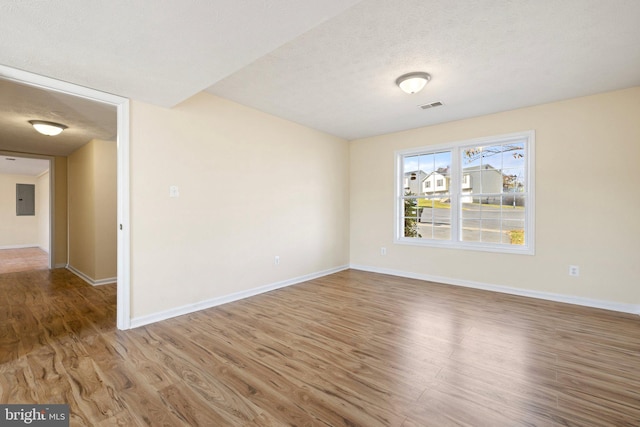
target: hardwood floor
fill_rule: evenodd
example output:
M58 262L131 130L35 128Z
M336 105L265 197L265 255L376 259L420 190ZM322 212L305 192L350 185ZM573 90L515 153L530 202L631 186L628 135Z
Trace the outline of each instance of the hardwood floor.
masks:
M10 249L0 249L0 274L33 270L48 269L48 263L49 261L47 252L46 252L39 248L32 248Z
M0 274L0 403L70 403L73 425L102 426L417 426L640 426L640 317L631 315L350 270L258 296L129 331L115 330L115 285L91 287L65 270Z

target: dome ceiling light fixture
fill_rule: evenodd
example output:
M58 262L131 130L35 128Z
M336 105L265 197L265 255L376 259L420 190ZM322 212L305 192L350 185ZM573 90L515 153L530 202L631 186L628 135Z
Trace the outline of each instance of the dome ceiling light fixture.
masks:
M431 76L425 72L411 72L413 73L408 73L401 76L396 79L396 83L400 88L402 90L408 94L412 94L420 92L430 80Z
M68 127L65 125L53 122L38 120L29 120L29 122L34 128L38 132L44 135L50 136L54 136L59 134Z

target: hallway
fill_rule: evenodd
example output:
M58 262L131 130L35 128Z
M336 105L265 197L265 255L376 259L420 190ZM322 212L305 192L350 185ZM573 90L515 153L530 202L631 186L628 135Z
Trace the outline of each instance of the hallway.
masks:
M20 272L35 270L39 270L48 269L48 254L40 248L32 247L33 248L9 249L4 249L0 250L0 274Z

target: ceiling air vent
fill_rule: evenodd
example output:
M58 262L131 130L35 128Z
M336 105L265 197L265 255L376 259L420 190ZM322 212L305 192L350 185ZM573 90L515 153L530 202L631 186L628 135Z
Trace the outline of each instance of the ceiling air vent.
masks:
M443 106L443 103L439 101L434 102L420 105L418 106L422 109L428 109L436 107Z

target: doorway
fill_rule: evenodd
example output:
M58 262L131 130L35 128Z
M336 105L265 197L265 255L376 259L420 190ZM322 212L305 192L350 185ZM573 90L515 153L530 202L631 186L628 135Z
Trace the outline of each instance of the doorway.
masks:
M117 116L117 229L117 325L118 329L130 329L130 255L129 206L129 100L124 98L69 83L64 82L4 66L0 66L0 78L24 85L35 87L56 93L64 94L108 105L115 107Z
M0 151L0 273L27 271L31 269L44 269L53 268L54 253L53 224L52 216L54 212L53 191L55 180L52 173L53 163L51 159L43 156L18 155ZM22 212L21 205L31 207ZM31 190L22 195L21 189Z

